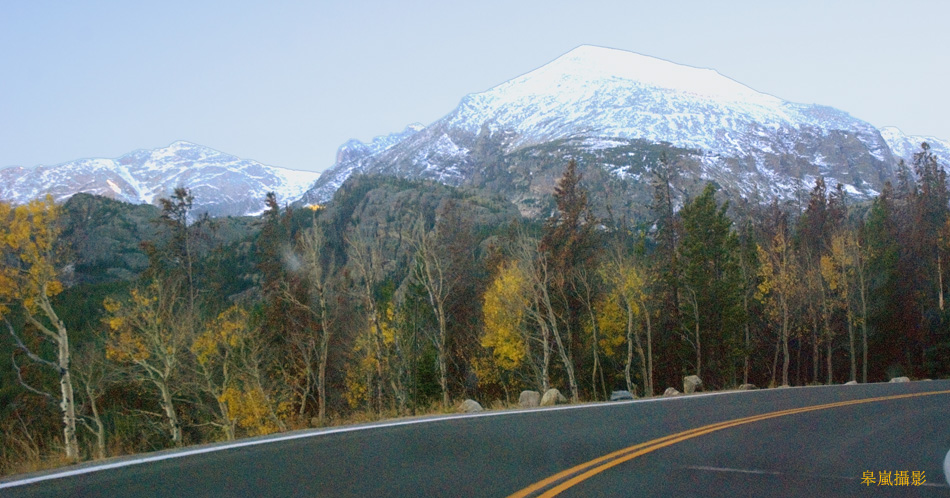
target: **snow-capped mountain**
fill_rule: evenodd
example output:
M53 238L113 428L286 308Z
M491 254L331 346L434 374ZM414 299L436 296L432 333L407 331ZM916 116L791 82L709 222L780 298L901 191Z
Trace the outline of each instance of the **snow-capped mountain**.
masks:
M433 179L450 184L496 185L525 211L549 193L567 158L575 157L583 168L600 168L615 177L645 186L646 174L655 166L659 151L674 155L681 174L703 181L716 181L733 195L790 198L804 187L809 189L817 176L824 176L830 185L840 182L856 198L876 195L885 181L894 177L897 160L919 147L919 139L881 130L832 107L791 103L754 90L709 69L698 69L624 51L583 45L544 66L481 93L465 96L455 110L426 128L399 135L403 138L355 161L344 159L325 172L305 198L313 202L325 202L342 180L357 171Z
M913 164L913 157L915 153L920 152L922 143L926 142L930 147L931 152L935 154L939 159L947 160L950 156L950 141L928 136L912 136L904 135L898 128L890 127L885 127L880 130L883 137L888 144L892 152L897 159L902 159L909 165Z
M415 122L401 132L376 137L368 144L354 139L347 142L338 149L334 176L328 181L317 184L304 195L303 201L314 203L323 203L329 200L346 179L355 173L369 173L373 158L409 137L414 135L426 127Z
M176 186L188 187L194 197L194 214L207 213L213 216L257 214L263 211L266 192L274 191L282 202L294 202L319 178L319 173L279 168L240 158L189 142L177 141L166 147L150 150L137 150L115 159L83 159L51 166L39 166L27 168L17 166L0 169L0 199L16 203L24 203L49 193L59 202L79 192L96 194L132 203L156 203L158 198L170 196Z

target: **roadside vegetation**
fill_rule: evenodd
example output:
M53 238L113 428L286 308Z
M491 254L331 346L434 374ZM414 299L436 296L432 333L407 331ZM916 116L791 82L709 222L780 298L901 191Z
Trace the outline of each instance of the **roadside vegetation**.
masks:
M872 200L858 203L820 177L794 204L732 202L712 183L697 192L683 192L675 157L661 156L650 172L653 197L646 217L621 210L604 184L586 183L576 162L569 160L541 219L524 218L508 200L482 192L385 177L356 177L348 181L327 206L287 207L268 194L265 213L256 219L211 219L193 214L191 193L179 188L154 211L81 195L60 206L48 198L17 206L0 203L0 474L10 474L85 460L279 432L419 414L452 412L468 397L488 407L514 406L522 390L557 388L572 402L605 400L617 388L652 397L696 374L707 389L884 381L900 376L938 378L950 374L950 318L945 297L950 230L946 173L925 143L909 165L901 164L897 179Z

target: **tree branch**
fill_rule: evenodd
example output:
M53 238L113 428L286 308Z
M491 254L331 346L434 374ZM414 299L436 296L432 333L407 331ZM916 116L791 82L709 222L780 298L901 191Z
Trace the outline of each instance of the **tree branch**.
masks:
M49 393L39 390L29 385L23 378L21 373L21 369L16 362L14 354L11 354L11 359L12 365L16 373L19 384L30 392L41 396L54 405L57 404L57 400Z
M31 360L49 367L58 372L61 376L65 374L65 369L61 368L59 364L44 359L34 353L22 342L21 338L17 335L12 326L5 317L4 321L10 334L16 343L16 347L29 357Z
M36 319L31 312L24 307L25 315L26 319L43 334L49 337L55 341L59 340L58 334L57 334L52 331L47 327ZM44 312L47 310L43 307Z

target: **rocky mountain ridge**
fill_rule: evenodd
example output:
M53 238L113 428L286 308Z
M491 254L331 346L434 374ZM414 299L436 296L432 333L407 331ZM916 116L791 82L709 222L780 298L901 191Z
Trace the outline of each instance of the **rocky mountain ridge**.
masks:
M631 200L648 200L646 188L660 151L675 155L677 174L694 182L715 181L730 195L761 200L793 198L822 175L829 184L842 183L851 196L860 199L877 195L886 180L894 179L899 159L909 160L924 139L946 161L950 143L933 138L909 137L892 128L881 129L832 107L792 103L754 90L709 69L698 69L624 51L583 45L548 64L481 93L465 96L457 108L430 126L412 128L363 147L358 155L348 153L358 148L352 141L342 148L337 161L304 196L305 202L325 202L346 178L355 173L374 173L435 180L447 184L494 188L518 204L523 213L532 214L548 194L567 160L574 157L589 177L606 177L629 184Z
M80 192L95 194L135 204L155 204L158 198L170 196L175 187L182 186L189 188L194 198L194 210L195 214L206 213L212 216L236 216L256 214L263 211L266 192L274 191L282 202L290 202L299 198L320 175L314 172L298 171L270 166L254 161L240 158L206 147L185 141L179 141L162 148L147 150L137 150L114 159L99 158L78 160L51 166L21 167L16 166L0 169L0 199L16 203L24 203L49 193L58 201L63 201Z

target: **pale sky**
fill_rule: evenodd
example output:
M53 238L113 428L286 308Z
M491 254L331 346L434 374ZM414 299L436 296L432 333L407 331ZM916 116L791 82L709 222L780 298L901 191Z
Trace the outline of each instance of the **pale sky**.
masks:
M556 1L484 0L465 2L349 1L88 1L0 0L0 166L54 164L87 157L115 157L136 149L161 147L182 139L275 166L321 171L333 165L337 148L352 137L363 141L403 129L412 122L431 123L453 110L464 95L482 91L534 69L584 43L622 49L697 67L710 68L755 89L789 101L834 106L876 126L898 126L904 133L950 139L950 3L937 0L853 1Z

